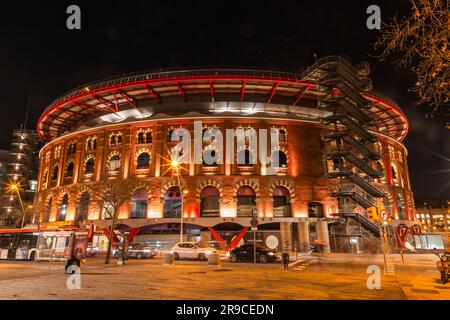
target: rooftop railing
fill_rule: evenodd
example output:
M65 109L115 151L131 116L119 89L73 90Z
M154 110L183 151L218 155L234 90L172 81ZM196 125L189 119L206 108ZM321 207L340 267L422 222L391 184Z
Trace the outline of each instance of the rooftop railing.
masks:
M270 79L281 78L292 81L297 81L302 79L300 72L296 72L292 70L285 70L265 68L261 69L254 68L250 69L238 68L209 68L185 69L181 70L173 68L171 69L159 69L147 72L143 71L113 76L79 86L63 94L54 100L50 105L50 106L58 104L71 98L87 92L87 90L92 91L107 87L118 86L125 83L142 82L154 79L167 79L181 77L188 79L191 77L194 79L199 76L206 75L227 75L238 79L244 75Z

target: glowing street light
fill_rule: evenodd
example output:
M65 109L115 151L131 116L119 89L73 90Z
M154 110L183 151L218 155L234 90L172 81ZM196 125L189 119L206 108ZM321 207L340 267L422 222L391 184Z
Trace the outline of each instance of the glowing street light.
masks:
M21 207L22 215L21 227L22 229L24 225L25 215L26 211L30 208L32 208L32 205L29 205L26 210L24 207L24 206L20 193L20 189L18 184L17 183L13 183L8 185L9 190L13 192L16 192L18 196Z

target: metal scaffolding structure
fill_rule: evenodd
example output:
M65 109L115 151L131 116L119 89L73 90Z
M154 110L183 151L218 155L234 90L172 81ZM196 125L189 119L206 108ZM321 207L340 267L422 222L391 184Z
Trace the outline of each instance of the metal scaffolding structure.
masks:
M304 72L304 80L315 82L320 90L324 93L318 101L318 108L328 111L328 115L323 117L322 123L331 127L323 136L323 141L325 145L324 164L327 177L333 181L330 196L337 198L339 212L335 214L344 220L341 226L335 229L346 236L379 237L380 235L378 226L370 221L363 212L368 208L377 204L376 198L382 198L386 195L374 185L373 181L384 176L384 170L379 162L380 156L376 148L377 138L372 132L376 131L374 122L370 112L370 103L363 94L371 89L370 68L368 64L364 63L355 68L342 58L333 56L320 59ZM357 206L363 209L357 211Z

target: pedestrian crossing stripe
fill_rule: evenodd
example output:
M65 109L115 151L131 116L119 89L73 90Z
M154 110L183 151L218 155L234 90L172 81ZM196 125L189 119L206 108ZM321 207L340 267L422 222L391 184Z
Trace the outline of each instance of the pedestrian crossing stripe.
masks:
M305 269L307 267L305 266L297 266L299 267L295 267L294 270L296 270L300 271Z
M387 262L387 268L386 273L389 275L395 275L395 267L394 263L390 262Z

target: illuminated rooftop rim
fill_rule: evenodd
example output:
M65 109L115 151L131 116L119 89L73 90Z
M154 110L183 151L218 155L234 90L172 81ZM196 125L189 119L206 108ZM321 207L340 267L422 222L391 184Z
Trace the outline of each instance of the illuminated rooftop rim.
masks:
M209 101L233 101L275 103L296 106L308 100L314 100L322 93L316 89L316 84L303 80L300 73L294 72L253 68L249 69L227 68L214 69L210 68L199 68L195 69L158 70L150 72L135 73L114 77L84 85L70 91L57 98L45 109L38 122L37 130L40 137L45 141L49 141L75 128L87 120L125 109L138 108L144 101L148 104L163 105L168 102ZM371 102L370 112L377 123L380 132L400 141L407 135L409 125L406 117L398 105L391 100L378 93L372 91L365 94L365 98Z

